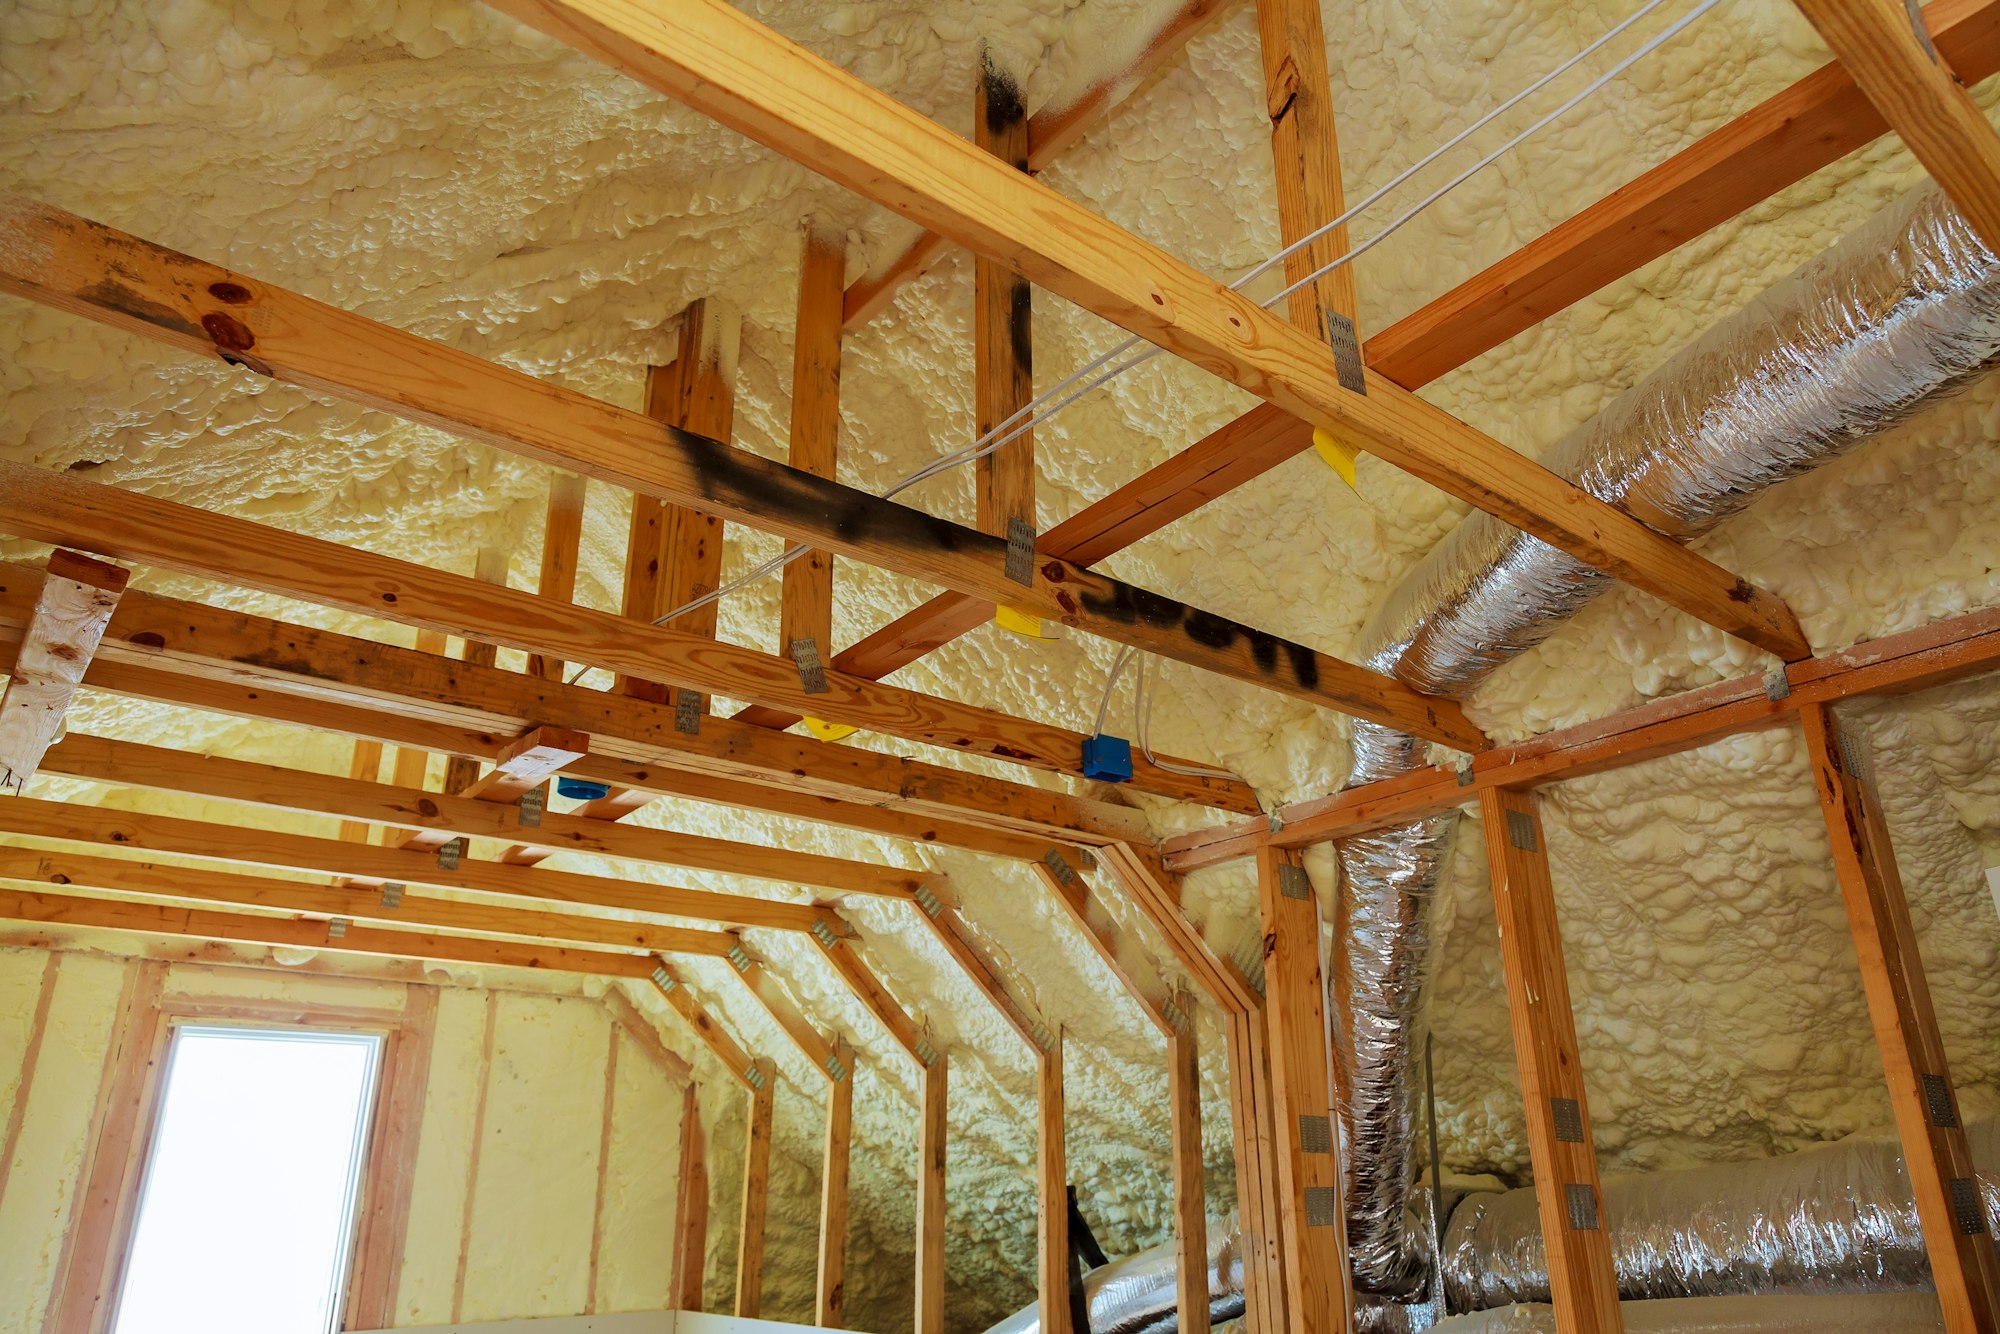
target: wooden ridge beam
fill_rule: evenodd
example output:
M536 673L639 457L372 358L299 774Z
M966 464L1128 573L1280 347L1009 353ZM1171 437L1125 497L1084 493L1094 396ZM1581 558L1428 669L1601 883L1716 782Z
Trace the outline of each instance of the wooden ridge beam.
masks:
M1622 1334L1624 1327L1579 1052L1538 799L1534 793L1492 789L1481 796L1493 896L1499 927L1507 1000L1528 1130L1537 1204L1558 1328L1569 1334Z
M361 877L374 881L476 891L525 899L641 912L737 926L808 932L823 910L804 904L601 878L466 859L447 871L436 856L286 833L23 797L0 804L0 834L62 842L108 846L264 868Z
M1991 1334L2000 1327L2000 1257L1989 1224L1893 847L1864 741L1844 729L1830 706L1813 703L1799 715L1897 1128L1945 1328L1951 1334Z
M351 927L336 937L324 921L285 917L269 917L100 899L66 893L35 893L0 890L0 917L50 926L86 927L283 947L621 977L644 977L653 964L645 956L540 944L528 944L414 931Z
M1039 173L1082 137L1091 125L1143 85L1195 36L1230 7L1234 0L1185 0L1181 7L1159 28L1131 65L1095 83L1067 104L1043 108L1028 120L1028 169ZM949 251L949 244L932 232L922 231L896 257L860 278L846 290L843 310L844 332L857 333L890 304L900 287L929 271Z
M2000 137L1906 4L1884 0L1797 0L1798 5L1856 84L1941 187L1975 233L1991 248L2000 248Z
M1393 679L1156 593L1050 559L1008 562L1008 542L791 468L151 244L49 207L10 196L0 199L0 288L201 355L221 358L288 382L380 409L545 463L889 569L1339 711L1355 713L1459 748L1478 749L1484 742L1453 704L1436 704ZM712 691L721 662L745 672L766 656L653 631L648 654L612 660L593 636L584 636L598 666L680 677L681 685ZM796 675L749 673L723 693L779 708L812 708L817 717L882 728L847 705L866 695L866 682L830 679L834 691L807 699ZM1663 549L1651 554L1691 580L1733 590L1731 625L1770 618L1768 598L1642 527ZM1580 508L1615 536L1621 524L1639 526L1544 473L1566 511ZM749 27L781 45L756 82L767 86L804 55L752 22ZM1495 442L1479 437L1515 473L1531 481L1537 470ZM1419 405L1446 438L1460 431L1444 413ZM559 646L538 636L529 644L495 641L552 656ZM709 0L675 5L688 18L712 14ZM944 138L983 164L1007 171L947 133ZM1611 548L1593 540L1587 548L1602 559ZM669 641L686 650L660 660ZM574 612L595 625L601 613Z
M457 837L508 840L524 833L523 811L516 801L457 797L74 733L49 752L50 770L100 783L237 802L269 809L354 820L438 834L434 848ZM929 873L674 832L544 812L530 831L539 843L605 857L909 900Z
M1466 772L1436 766L1279 809L1274 833L1269 818L1195 831L1167 840L1162 849L1165 866L1182 873L1251 855L1261 846L1304 847L1454 809L1495 788L1527 786L1585 776L1691 750L1731 735L1780 726L1804 708L1869 695L1897 695L1933 688L2000 668L2000 608L1941 620L1791 665L1782 678L1747 676L1667 697L1592 722L1555 731L1476 756Z
M574 605L555 606L529 593L26 466L0 462L0 529L37 540L67 542L158 566L434 631L454 629L487 642L643 675L672 677L684 686L782 707L810 707L819 715L910 740L1080 776L1083 734L857 678L825 674L825 692L814 692L791 661ZM1255 807L1255 795L1236 780L1188 779L1159 768L1135 769L1134 788L1236 810ZM246 564L240 554L251 549L260 557Z
M440 898L406 890L392 906L378 888L329 887L143 861L39 849L0 846L0 879L55 887L200 900L227 906L431 928L448 932L473 931L590 947L724 957L734 937L723 931L698 930L578 914L516 908Z
M625 0L493 0L495 7L976 252L1003 261L1026 278L1276 405L1718 628L1792 661L1811 653L1795 618L1783 603L1374 373L1352 378L1365 393L1345 388L1325 342L1279 321L1246 298L1008 167L719 0L676 0L671 6ZM1216 658L1175 652L1174 636L1124 634L1098 618L1066 618L1080 628L1198 665L1221 667ZM956 584L953 591L990 597L988 590ZM1283 672L1265 682L1283 689Z
M38 770L45 752L60 733L71 697L83 678L129 578L129 570L61 549L51 553L41 589L0 701L0 794L22 792Z

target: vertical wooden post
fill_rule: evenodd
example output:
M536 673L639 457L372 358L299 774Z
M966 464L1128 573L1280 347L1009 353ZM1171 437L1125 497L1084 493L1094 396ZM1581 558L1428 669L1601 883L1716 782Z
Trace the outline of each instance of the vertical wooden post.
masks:
M1584 1087L1538 800L1533 792L1489 788L1481 799L1514 1044L1528 1127L1536 1193L1558 1329L1564 1334L1622 1334L1623 1326Z
M1070 1243L1066 1143L1066 1106L1063 1072L1063 1037L1057 1029L1038 1058L1038 1297L1040 1305L1040 1334L1088 1334L1074 1329L1069 1295Z
M844 1328L844 1266L848 1219L848 1190L855 1062L852 1050L843 1042L836 1043L834 1058L846 1072L829 1083L822 1191L816 1325L825 1328Z
M451 795L461 795L479 778L480 762L469 757L452 755L447 757L443 791ZM508 581L509 557L506 551L492 547L483 547L478 551L475 567L475 577L484 582L505 587ZM478 640L464 640L460 652L460 660L477 666L490 667L497 661L498 647L492 643Z
M916 1214L915 1334L944 1334L946 1122L948 1058L941 1052L920 1074L921 1096Z
M1258 0L1258 14L1282 240L1289 245L1345 211L1320 0ZM1344 266L1290 297L1288 312L1292 324L1324 339L1334 334L1324 318L1328 312L1348 321L1345 339L1359 347L1353 326L1358 304L1351 266ZM1348 233L1343 225L1285 260L1287 286L1348 251Z
M1847 733L1827 705L1803 705L1800 717L1894 1113L1946 1329L1953 1334L1991 1334L2000 1327L2000 1260L1989 1228L1906 899L1870 765L1857 738Z
M635 494L629 537L623 614L649 622L713 590L719 583L725 533L721 519ZM678 354L672 364L649 371L644 411L652 418L726 444L733 432L733 384L739 331L734 314L705 299L693 303L682 316ZM666 622L672 629L713 637L719 609L712 603ZM672 692L660 684L621 678L621 688L626 694L664 703ZM708 710L706 696L691 691L699 713Z
M1288 1329L1284 1259L1277 1208L1278 1190L1269 1070L1264 1017L1262 1009L1232 1009L1225 1014L1226 1047L1231 1070L1233 1137L1236 1157L1239 1233L1246 1273L1246 1320L1251 1334L1275 1334Z
M353 780L374 783L379 782L381 764L384 748L381 742L369 740L355 740L352 747L348 777ZM342 821L339 837L345 842L368 843L370 826L364 821Z
M704 1134L700 1122L696 1087L691 1084L684 1090L681 1128L680 1173L677 1196L671 1301L674 1309L695 1312L703 1311L709 1198Z
M1174 1205L1174 1234L1177 1264L1177 1309L1179 1334L1207 1334L1210 1327L1204 1168L1202 1151L1199 1056L1191 996L1175 996L1169 1018L1175 1019L1166 1036Z
M814 228L808 230L804 244L796 325L789 463L794 468L823 477L836 477L839 428L843 282L846 258L844 236ZM832 554L816 548L783 570L780 646L789 656L796 641L812 640L821 663L832 662Z
M426 750L398 746L393 753L390 782L395 786L407 789L424 789L430 754ZM417 652L443 656L448 646L448 637L439 631L425 629L416 631L414 646ZM382 825L379 838L385 846L396 846L406 837L406 831Z
M1008 268L982 257L975 260L975 429L981 436L1024 406L1033 398L1031 284ZM1025 433L977 462L977 522L981 531L1006 536L1013 521L1020 520L1032 534L1036 519L1033 435ZM1017 87L983 58L974 112L974 141L980 148L1026 172L1028 152L1027 118Z
M1331 1118L1329 1062L1317 899L1294 850L1264 848L1257 855L1264 936L1266 1001L1281 1244L1288 1290L1288 1328L1296 1334L1344 1334L1353 1324L1350 1273L1346 1253L1339 1167Z
M753 1087L745 1157L734 1315L743 1318L755 1318L760 1314L769 1181L772 1122L775 1087L775 1066L769 1058L760 1058L751 1063Z
M568 472L552 472L546 511L542 551L537 590L539 597L566 604L574 600L583 516L587 493L586 479ZM538 654L529 659L529 672L545 680L561 680L566 673L563 662Z

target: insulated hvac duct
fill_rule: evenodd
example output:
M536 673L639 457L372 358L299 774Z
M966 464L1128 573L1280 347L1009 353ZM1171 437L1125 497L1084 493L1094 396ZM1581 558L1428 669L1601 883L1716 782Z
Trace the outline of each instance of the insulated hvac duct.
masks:
M1707 532L1773 484L1809 471L1975 378L2000 355L2000 277L1994 258L1932 186L1917 190L1688 347L1546 453L1544 465L1683 543ZM1428 1260L1423 1231L1405 1225L1413 1173L1416 1067L1426 1033L1435 898L1452 844L1455 815L1445 815L1346 840L1339 848L1344 875L1329 1010L1352 1018L1341 1035L1350 1251L1358 1284L1371 1293L1409 1295L1421 1288ZM1498 666L1538 644L1610 585L1608 577L1481 512L1461 523L1387 598L1363 633L1360 660L1425 691L1462 698ZM1424 762L1424 743L1379 725L1357 721L1349 786L1396 776Z
M1840 1293L1917 1291L1932 1286L1929 1266L1900 1147L1896 1139L1855 1138L1770 1160L1710 1165L1675 1172L1608 1178L1603 1183L1603 1213L1621 1296L1674 1298L1781 1292ZM1545 1253L1533 1189L1470 1195L1452 1212L1441 1266L1452 1310L1470 1311L1551 1300ZM1967 1127L1990 1221L2000 1215L2000 1123L1984 1122Z
M1936 1297L1890 1294L1865 1296L1696 1298L1624 1303L1620 1311L1627 1334L1825 1334L1941 1334L1944 1328ZM1437 1334L1559 1334L1552 1306L1512 1306L1446 1320L1433 1327Z

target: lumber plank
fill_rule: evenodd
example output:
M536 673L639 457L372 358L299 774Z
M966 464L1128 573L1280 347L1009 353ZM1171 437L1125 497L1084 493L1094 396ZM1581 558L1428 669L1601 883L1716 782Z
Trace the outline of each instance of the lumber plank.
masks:
M927 893L918 896L919 917L976 988L1031 1050L1040 1052L1047 1029L1025 1003L1016 997L981 947L973 941L949 895L945 877L939 875L927 887Z
M815 1324L822 1328L845 1328L845 1264L849 1203L849 1173L851 1152L853 1079L845 1076L829 1083L821 1192L820 1241L816 1279ZM850 1073L854 1068L852 1051L841 1043L834 1054Z
M651 960L639 955L403 930L349 926L341 936L331 936L326 921L261 916L102 899L68 893L40 893L0 890L0 918L57 926L78 926L280 947L303 947L318 950L623 977L644 976L652 966Z
M1169 1025L1166 1039L1171 1170L1173 1187L1173 1238L1177 1263L1176 1284L1177 1329L1183 1334L1208 1334L1210 1327L1209 1267L1204 1163L1202 1147L1199 1051L1190 996L1174 997L1173 1015L1177 1022Z
M1258 1010L1263 998L1234 964L1218 956L1183 912L1179 879L1166 871L1151 848L1128 842L1116 842L1097 849L1099 860L1122 886L1135 905L1161 933L1178 963L1203 991L1211 1003L1226 1012Z
M1287 247L1346 211L1326 55L1326 42L1319 0L1257 0L1258 23L1281 234ZM1329 334L1328 313L1345 318L1350 334L1357 316L1357 297L1352 266L1344 266L1293 293L1287 302L1291 323L1315 338ZM1343 225L1286 258L1283 269L1289 287L1349 250L1348 232Z
M1987 247L2000 249L2000 137L1905 4L1882 0L1797 0L1798 6L1826 42L1856 84L1949 197Z
M547 779L588 753L588 737L569 729L535 727L502 750L493 766L480 775L477 758L455 753L449 756L445 792L449 797L518 805L526 793L542 785ZM459 832L429 827L409 832L397 844L404 849L439 848ZM468 781L453 781L469 772L473 775ZM491 662L476 664L491 667Z
M468 859L446 871L433 855L292 834L22 797L0 805L0 833L68 843L93 844L263 868L363 877L370 880L468 890L550 902L618 909L732 925L807 932L820 911L810 905L520 867Z
M383 746L378 740L356 739L352 744L348 777L355 781L373 783L379 780ZM347 842L368 842L371 837L371 828L367 824L355 821L344 821L340 829L340 837Z
M551 474L544 526L543 544L536 595L551 602L568 603L574 599L579 560L582 524L587 496L587 479L558 469ZM529 673L545 680L559 681L565 676L566 664L541 653L529 656Z
M733 938L725 932L446 899L405 890L398 905L390 907L376 888L325 887L225 872L54 850L0 847L0 879L41 885L205 901L225 906L417 926L450 932L471 931L592 947L724 957Z
M858 955L852 937L836 933L815 931L811 936L812 941L850 989L897 1043L921 1069L938 1055L916 1022L892 995Z
M701 1312L704 1308L704 1281L707 1249L708 1189L705 1138L700 1121L697 1089L692 1083L684 1090L683 1101L671 1287L671 1303L674 1310Z
M882 204L1183 358L1712 625L1791 661L1811 653L1795 618L1782 602L1562 480L1378 374L1367 374L1365 394L1344 389L1325 343L1278 320L1244 297L1001 163L719 0L491 0L495 7ZM1141 644L1094 619L1069 622L1127 643L1175 656L1171 634Z
M508 839L522 833L519 805L499 800L449 796L83 734L72 734L50 752L51 771L112 785L199 796L284 811L357 820L439 835L434 847L458 837ZM909 900L930 873L712 838L546 812L533 831L537 839L568 851L755 878L787 885L815 885L834 890Z
M775 1081L774 1068L768 1058L762 1058L754 1065L759 1077L752 1089L740 1213L736 1292L734 1314L738 1319L756 1319L761 1313L770 1177L770 1160Z
M1028 121L1028 167L1039 173L1083 136L1097 119L1134 94L1194 37L1233 4L1233 0L1187 0L1155 33L1130 65L1096 82L1070 102L1044 107ZM934 233L922 230L895 258L860 279L848 289L844 302L845 332L858 332L890 304L899 288L930 271L949 251L948 243Z
M521 591L30 467L0 461L0 528L43 541L49 533L73 534L82 545L164 567L419 627L420 634L456 630L505 647L546 653L653 678L670 677L691 688L782 706L811 707L815 714L912 740L1080 776L1082 734L903 689L827 672L827 692L810 693L792 661L580 606L556 606ZM1239 781L1183 777L1164 769L1136 766L1132 786L1159 794L1237 809L1255 809L1255 796ZM245 549L260 552L254 565L241 561Z
M446 794L463 795L481 781L479 763L469 757L453 755L447 757L442 789ZM476 555L474 577L484 583L506 586L509 575L509 554L497 547L482 547ZM493 667L497 661L497 647L489 642L461 639L458 656L461 661L484 667ZM506 778L492 780L504 783Z
M803 240L799 296L795 323L789 463L795 469L828 479L836 478L840 424L841 304L846 255L844 233L810 224ZM816 547L783 569L779 644L789 655L798 641L812 640L814 654L822 663L832 660L833 556L827 551Z
M833 1043L813 1025L784 992L765 960L748 950L739 937L726 957L751 996L770 1016L819 1075L833 1084L847 1077L836 1071L847 1068L837 1060Z
M1225 1042L1231 1073L1231 1101L1240 1243L1244 1259L1246 1294L1246 1322L1251 1334L1282 1334L1292 1328L1287 1319L1288 1297L1278 1204L1279 1195L1265 1016L1261 1009L1224 1009Z
M948 1059L942 1055L919 1071L920 1107L917 1187L915 1214L915 1279L914 1322L915 1334L945 1334L945 1185L947 1152Z
M1087 843L1142 835L1143 819L1130 810L856 748L834 746L716 720L692 738L674 732L671 711L601 692L534 682L515 673L474 670L405 649L129 592L85 681L97 689L382 742L493 758L541 717L588 732L593 754L569 767L576 776L618 787L785 815L1027 861L1039 855L1050 839ZM40 572L0 564L0 668L11 662L11 645L40 584Z
M1354 1316L1340 1187L1339 1138L1333 1126L1317 898L1294 852L1266 848L1258 856L1259 901L1264 933L1266 1004L1279 1229L1291 1330L1298 1334L1342 1334L1352 1328Z
M0 701L0 794L23 792L36 773L45 752L61 733L71 697L81 682L129 578L129 570L62 549L52 552L40 593Z
M1893 1110L1944 1323L1950 1334L1990 1334L2000 1327L2000 1257L1991 1234L1904 890L1865 743L1846 730L1830 706L1812 703L1799 716Z
M1509 1015L1528 1129L1536 1195L1558 1328L1569 1334L1623 1334L1623 1323L1584 1084L1538 798L1534 793L1493 788L1480 796L1492 888L1499 928Z
M1183 873L1253 854L1257 846L1303 847L1454 809L1494 787L1520 787L1584 776L1691 750L1731 735L1782 726L1803 707L1870 695L1895 695L1933 688L2000 668L2000 610L1984 610L1875 639L1789 666L1781 683L1751 675L1656 700L1594 721L1544 734L1476 756L1467 772L1436 766L1281 808L1275 833L1268 818L1193 831L1167 840L1161 849L1165 866Z
M1164 987L1156 980L1144 979L1128 964L1117 928L1107 918L1092 914L1092 890L1084 874L1057 848L1052 848L1030 866L1144 1014L1171 1041L1176 1029Z
M973 308L974 356L974 434L980 439L1025 406L1034 397L1032 288L1025 278L987 256L975 256ZM1029 431L975 461L976 521L980 531L1005 537L1016 519L1032 531L1036 528L1034 444ZM977 148L1017 171L1028 171L1028 119L1019 88L988 60L982 59L976 82L972 139Z
M1387 677L1171 598L1048 558L1010 578L1004 541L482 360L16 196L0 197L0 289L316 391L329 393L542 462L979 597L1339 711L1355 712L1461 748L1478 749L1481 740L1454 704L1437 704ZM867 719L835 718L824 701L843 698L842 682L832 696L774 701L762 692L733 692L749 702L813 708L815 714L868 727ZM665 664L607 660L600 651L596 665L639 674ZM679 684L713 693L714 678L693 679L676 663ZM1762 605L1755 590L1737 590L1753 617ZM1517 470L1535 472L1502 446L1487 442ZM690 637L716 655L743 652ZM1699 559L1660 539L1676 560ZM553 655L554 646L537 642L526 650ZM949 141L983 161L977 150L947 135ZM787 696L800 694L795 672Z
M678 971L663 960L653 960L645 974L656 990L665 996L671 1008L682 1018L717 1059L746 1089L755 1090L758 1080L758 1063L692 994Z
M1066 1145L1066 1106L1062 1033L1054 1029L1037 1059L1037 1283L1040 1334L1088 1334L1077 1330L1072 1314L1069 1287L1071 1261Z

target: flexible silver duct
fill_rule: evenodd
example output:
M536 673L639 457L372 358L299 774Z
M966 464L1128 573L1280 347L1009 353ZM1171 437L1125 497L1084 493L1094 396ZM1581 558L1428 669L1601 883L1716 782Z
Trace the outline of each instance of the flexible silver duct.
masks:
M1928 1334L1945 1329L1936 1299L1929 1295L1884 1294L1867 1296L1698 1298L1622 1303L1621 1316L1627 1334L1824 1334ZM1437 1334L1558 1334L1552 1306L1514 1306L1446 1320L1433 1327Z
M2000 276L1991 255L1934 188L1925 186L1690 345L1547 453L1543 464L1682 542L1707 532L1777 482L1805 473L1975 378L2000 356ZM1455 816L1446 815L1347 840L1339 847L1344 877L1328 996L1341 1051L1350 1251L1359 1285L1376 1293L1409 1294L1420 1288L1427 1264L1422 1233L1404 1226L1414 1160L1416 1067L1427 1026L1434 902L1451 851ZM1362 635L1361 660L1424 691L1462 698L1499 665L1537 645L1612 582L1565 554L1480 512L1461 523L1385 600ZM1392 777L1424 762L1424 743L1381 726L1356 722L1351 785Z
M1783 1157L1604 1180L1603 1213L1622 1296L1664 1298L1770 1293L1894 1292L1927 1289L1932 1280L1900 1147L1894 1138L1856 1138ZM1550 1300L1550 1283L1533 1189L1469 1196L1453 1213L1446 1235L1443 1271L1453 1310L1474 1310ZM2000 1122L1970 1124L1967 1131L1991 1220L2000 1219Z

